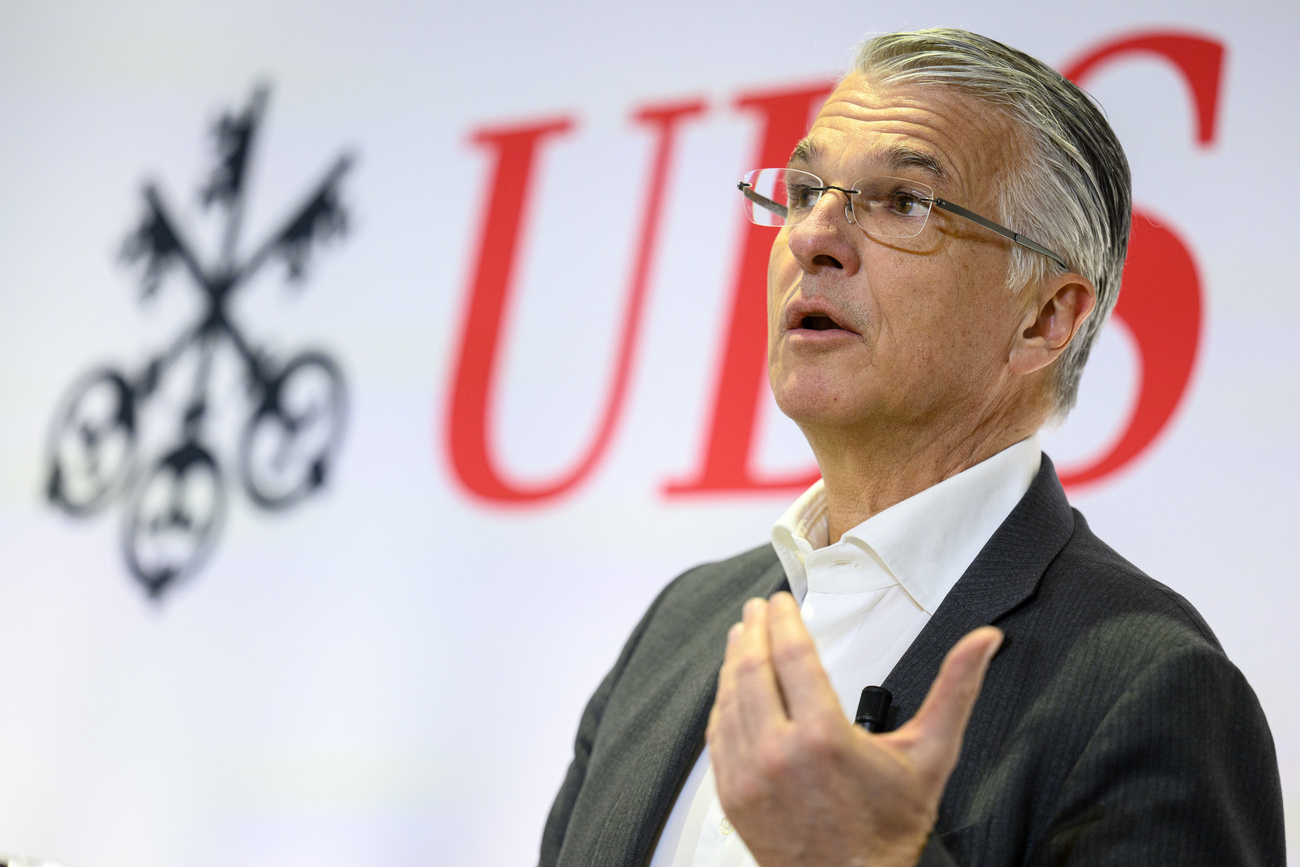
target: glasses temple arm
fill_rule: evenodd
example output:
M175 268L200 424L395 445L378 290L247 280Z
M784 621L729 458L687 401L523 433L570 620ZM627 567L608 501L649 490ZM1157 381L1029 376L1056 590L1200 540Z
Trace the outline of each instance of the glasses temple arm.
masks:
M1071 270L1062 257L1032 240L971 211L936 196L932 201L934 205L969 220L1011 240L1015 243L1046 256L1059 264L1063 268Z
M754 191L751 185L745 182L740 182L736 186L746 198L763 208L772 212L778 215L783 219L788 218L788 208Z

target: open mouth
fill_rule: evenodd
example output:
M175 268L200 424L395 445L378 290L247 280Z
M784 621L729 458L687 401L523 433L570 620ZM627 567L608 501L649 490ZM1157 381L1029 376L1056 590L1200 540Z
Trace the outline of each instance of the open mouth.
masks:
M843 330L837 323L828 316L819 314L811 314L800 319L798 326L801 329L817 331L836 330Z
M857 330L840 321L837 317L844 315L852 322L852 318L848 316L828 303L813 299L795 299L785 310L784 326L787 331L808 333L813 332L838 332L842 335L857 335ZM828 338L835 335L827 334Z

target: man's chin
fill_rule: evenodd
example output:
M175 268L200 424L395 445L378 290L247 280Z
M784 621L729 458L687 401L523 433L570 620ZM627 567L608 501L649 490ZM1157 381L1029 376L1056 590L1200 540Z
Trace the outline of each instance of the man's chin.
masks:
M779 410L807 432L809 427L836 427L853 426L863 420L865 413L860 395L825 377L800 376L795 382L773 383L773 394Z

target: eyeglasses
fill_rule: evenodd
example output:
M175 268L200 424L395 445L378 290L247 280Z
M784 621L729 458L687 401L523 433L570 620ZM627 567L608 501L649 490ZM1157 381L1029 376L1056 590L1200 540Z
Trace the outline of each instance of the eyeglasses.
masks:
M777 227L796 225L808 216L824 193L833 190L846 194L845 217L869 236L894 239L911 238L921 234L933 206L948 211L993 231L1026 248L1047 256L1068 270L1068 266L1062 257L1032 240L971 211L936 196L933 189L926 184L892 177L871 177L860 179L848 188L825 184L817 175L795 169L772 168L750 171L737 186L744 196L744 209L749 221L759 225Z

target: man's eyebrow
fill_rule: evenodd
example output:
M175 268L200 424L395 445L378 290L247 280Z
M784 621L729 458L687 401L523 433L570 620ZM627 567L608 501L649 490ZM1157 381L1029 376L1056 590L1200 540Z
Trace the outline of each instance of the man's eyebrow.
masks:
M798 163L804 165L808 165L814 163L820 154L820 149L811 139L806 137L799 142L794 149L787 163L787 167L791 167Z
M940 162L931 154L905 146L900 145L889 149L887 156L892 171L896 171L904 169L919 169L929 174L937 181L945 180L948 174Z
M896 145L885 149L880 160L889 166L889 171L898 172L907 169L918 169L930 175L936 181L947 180L949 174L939 160L929 153L904 145ZM787 163L787 167L816 165L822 154L822 149L810 138L804 138L795 146Z

